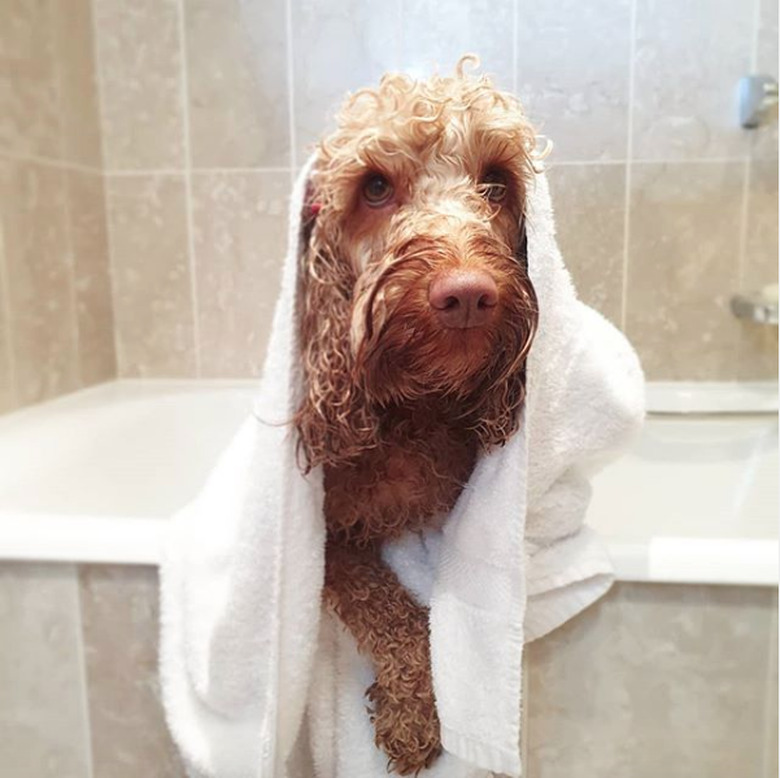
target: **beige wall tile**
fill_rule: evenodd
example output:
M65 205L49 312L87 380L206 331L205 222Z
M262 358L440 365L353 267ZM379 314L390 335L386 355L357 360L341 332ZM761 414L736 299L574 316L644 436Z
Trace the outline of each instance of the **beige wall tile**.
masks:
M631 179L626 333L639 352L648 378L658 380L735 380L739 326L729 309L729 299L737 288L740 233L739 215L741 211L744 165L740 163L724 164L646 164L633 166Z
M56 58L54 45L53 12L55 5L53 1L29 2L25 0L6 0L0 4L0 150L12 152L19 155L34 155L51 158L60 158L60 117L59 112Z
M292 10L295 127L297 160L299 164L306 159L314 143L333 123L332 119L346 92L374 84L385 71L401 69L401 0L378 3L365 3L358 0L291 0Z
M11 348L11 329L10 312L7 305L6 262L3 235L3 219L0 218L0 413L8 412L16 407L15 386L13 371Z
M4 342L0 342L0 414L12 411L16 409L16 402L13 381L12 369L10 361L10 356ZM0 337L5 338L7 326L5 320L0 320Z
M518 25L518 91L532 119L542 132L555 142L555 159L574 160L624 159L626 155L629 79L630 39L630 0L589 0L585 3L574 0L544 0L527 6L520 5Z
M193 177L193 212L201 365L202 375L212 377L253 377L259 375L279 287L281 268L285 250L289 178L288 174L227 173L223 174L198 174Z
M9 310L3 312L2 338L11 340L10 351L4 345L0 359L6 387L13 380L16 387L1 389L0 408L8 410L12 393L18 405L41 401L80 387L78 314L80 324L84 310L75 311L73 238L82 236L74 220L100 220L103 214L87 215L83 204L76 203L77 215L72 209L69 195L74 175L49 162L60 158L97 169L101 163L90 0L45 0L35 3L11 2L0 4L0 152L9 155L0 161L0 211L5 255L5 283ZM80 353L89 361L104 360L104 352L91 353L89 338ZM96 376L90 364L85 364L87 381L99 379L114 371L104 370ZM110 320L100 337L112 340ZM24 162L29 157L40 158L41 162Z
M574 281L580 298L620 327L622 302L625 204L625 165L568 165L555 167L554 161L548 174L556 217L556 227L559 247Z
M771 633L771 646L766 680L768 695L767 703L768 717L766 723L766 736L764 766L764 773L763 778L777 778L778 774L778 599L777 590L775 590L773 599Z
M656 160L718 158L746 155L749 135L738 126L734 86L750 70L753 12L745 4L731 0L637 0L633 126L633 153L635 158Z
M763 757L766 676L773 605L772 588L618 584L608 596L560 629L528 647L529 714L527 723L529 743L528 778L570 778L574 776L630 776L634 778L667 778L759 776Z
M750 164L750 173L748 195L748 214L746 230L746 252L743 279L743 289L751 289L767 284L776 284L778 280L778 168L776 160L753 160Z
M81 383L87 385L112 379L116 376L116 359L114 347L113 309L107 236L103 176L70 171L67 175L70 231L73 248L73 265L78 333L78 352Z
M403 46L402 59L403 69L413 74L428 75L437 67L441 73L451 73L460 57L467 53L477 54L481 61L481 70L493 76L497 85L511 92L514 84L513 63L514 0L473 0L467 3L457 0L403 0Z
M100 165L100 145L90 0L45 0L38 2L11 0L0 5L0 149L19 155L66 160L96 167Z
M759 12L757 46L757 70L762 73L774 76L778 76L778 3L773 0L758 0L760 7Z
M157 577L154 568L106 566L83 566L80 571L80 590L86 660L88 699L91 722L93 769L93 778L137 778L142 775L157 778L184 778L184 772L166 726L161 706L157 667L158 615Z
M160 169L181 168L184 164L182 86L182 55L179 39L179 20L177 0L95 0L95 8L102 111L102 126L105 164L108 169Z
M66 160L97 168L101 166L100 123L97 95L97 75L94 54L92 13L90 0L55 0L54 5L53 33L59 70L60 105L62 128L62 156Z
M17 402L21 405L39 401L76 389L79 385L75 313L73 305L72 260L67 221L65 175L60 169L12 161L0 161L0 194L2 227L13 339L12 345L15 370Z
M551 170L561 247L583 298L614 321L621 311L622 165L554 166L556 161L620 160L626 154L631 0L543 1L532 8L517 7L518 50L513 52L515 11L512 0L434 3L429 0L390 0L389 4L291 0L296 163L303 162L304 147L322 135L345 91L374 83L384 71L401 68L423 75L434 61L448 71L463 52L475 51L504 88L515 82L531 116L556 143ZM94 0L106 160L109 169L179 169L185 166L180 22L186 35L191 152L195 168L290 166L285 0L139 0ZM193 321L183 178L111 179L119 206L110 214L115 240L117 328L122 376L190 376L196 374L196 345L202 347L204 375L249 376L258 372L277 281L252 286L252 266L284 243L275 210L289 188L281 176L194 176L199 318ZM726 307L739 279L737 166L637 166L633 170L628 325L652 378L765 378L777 375L777 330L735 323ZM754 20L758 18L756 64L759 71L777 75L777 3L759 0L757 17L732 0L636 0L634 157L663 160L753 155L743 286L777 279L776 174L769 169L777 154L776 119L752 134L737 128L732 85L749 70ZM27 193L0 207L12 255L6 260L20 404L44 399L80 386L115 375L108 280L98 183L85 176L3 162L7 191ZM92 167L100 164L90 0L0 3L0 153L57 157ZM12 392L0 390L0 410L13 407ZM0 377L11 371L0 342Z
M194 167L289 167L290 133L287 82L285 7L283 0L185 0L186 21L189 103L192 161Z
M189 263L184 179L177 175L149 177L145 176L109 177L106 182L112 264L118 371L121 377L185 377L195 375L196 367L190 270Z
M778 179L777 160L754 159L750 164L745 253L741 287L743 291L755 291L765 285L778 283ZM776 379L778 374L778 327L740 322L739 377L744 380Z
M770 326L741 322L739 352L737 356L738 364L738 380L752 381L759 380L778 380L778 326Z
M0 704L0 772L12 778L89 778L88 725L84 703L83 658L81 654L75 573L71 565L51 565L3 563L0 567Z

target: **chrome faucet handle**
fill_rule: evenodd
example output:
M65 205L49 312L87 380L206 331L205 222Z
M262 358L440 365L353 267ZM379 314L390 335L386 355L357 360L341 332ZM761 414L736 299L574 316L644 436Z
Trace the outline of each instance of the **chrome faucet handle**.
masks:
M734 295L730 302L732 313L738 318L761 324L778 326L778 305L777 286L769 286L751 293Z
M769 110L778 104L778 81L771 76L761 75L744 76L739 83L739 107L740 123L743 128L757 128Z

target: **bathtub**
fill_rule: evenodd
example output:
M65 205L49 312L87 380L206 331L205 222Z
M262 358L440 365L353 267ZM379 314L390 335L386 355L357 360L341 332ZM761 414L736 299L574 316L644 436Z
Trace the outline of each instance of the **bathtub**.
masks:
M160 536L168 517L194 496L221 451L250 410L253 382L191 381L119 381L89 389L0 418L0 559L149 564L158 561ZM649 416L643 434L629 454L597 476L587 520L605 539L619 580L632 581L778 585L778 434L776 385L651 384L648 393Z

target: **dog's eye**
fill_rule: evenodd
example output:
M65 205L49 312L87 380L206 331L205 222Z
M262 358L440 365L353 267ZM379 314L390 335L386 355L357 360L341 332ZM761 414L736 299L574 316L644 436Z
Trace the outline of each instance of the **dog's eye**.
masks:
M507 182L507 176L503 171L496 169L489 169L482 177L480 183L480 188L483 194L489 202L499 203L503 201L506 197L508 189Z
M388 178L381 174L376 173L369 176L365 181L362 192L365 200L368 205L372 207L379 207L386 204L393 195L393 187Z

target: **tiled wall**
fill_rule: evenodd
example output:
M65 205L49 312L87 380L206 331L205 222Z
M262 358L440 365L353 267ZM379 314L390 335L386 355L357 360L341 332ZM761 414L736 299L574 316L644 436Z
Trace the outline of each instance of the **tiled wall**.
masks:
M286 206L293 166L290 141L285 3L281 1L223 2L216 0L145 0L132 6L116 0L95 0L109 222L115 285L116 339L120 375L136 377L178 376L244 377L257 375L261 364L284 249ZM132 56L143 45L145 57Z
M768 778L777 776L777 589L717 586L618 584L596 605L545 638L530 645L527 655L526 775L530 778L566 778L600 776L607 778L734 778Z
M728 301L733 292L777 280L777 136L774 126L747 133L736 124L735 86L740 76L756 70L776 74L777 4L769 0L546 0L528 5L519 0L347 2L343 0L147 0L129 5L121 0L95 0L110 227L114 260L119 372L124 376L244 376L256 374L266 338L284 235L282 219L290 178L345 90L373 82L384 70L398 68L424 74L435 61L449 68L464 51L477 51L502 86L519 91L532 117L556 142L551 172L562 246L583 295L630 334L652 378L729 379L775 376L777 332L739 323L729 314Z
M549 636L528 646L525 665L524 764L527 778L623 778L691 778L770 778L777 775L777 594L773 588L618 584L604 599ZM184 774L161 713L156 667L157 617L157 575L153 568L17 564L5 563L0 570L0 766L15 778L181 778Z
M39 2L0 0L0 412L114 377L116 372L103 184L90 0L43 0Z
M550 166L561 245L583 296L630 334L652 379L747 379L777 375L777 330L739 323L727 311L731 294L777 280L777 123L748 133L737 126L735 88L739 76L756 71L777 75L777 4L772 0L544 0L530 5L518 0L391 0L381 3L346 0L199 0L0 0L0 411L112 377L243 377L256 375L261 365L284 245L286 199L292 178L344 91L375 81L388 68L424 74L435 61L448 69L464 51L477 51L500 85L519 92L536 124L556 143Z

